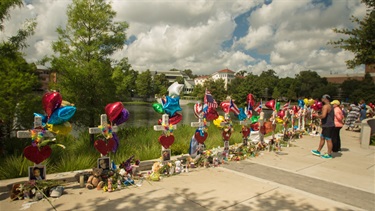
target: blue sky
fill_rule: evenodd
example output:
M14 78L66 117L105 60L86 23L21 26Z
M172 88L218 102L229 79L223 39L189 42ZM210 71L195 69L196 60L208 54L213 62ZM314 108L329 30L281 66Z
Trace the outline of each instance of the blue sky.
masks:
M197 75L209 74L227 68L235 71L244 70L256 74L269 69L274 69L280 77L293 76L303 70L314 70L321 74L332 73L357 73L363 71L363 66L353 70L348 70L345 65L345 60L353 58L353 54L327 45L327 41L337 39L341 36L333 32L331 28L350 28L355 27L349 18L353 15L360 18L364 16L366 9L360 0L222 0L137 0L112 0L113 9L117 12L116 21L126 21L130 24L127 32L128 40L124 41L124 47L113 55L114 60L128 57L132 67L136 70L143 71L149 69L153 71L165 71L173 68L182 69L191 69ZM57 39L56 28L65 25L67 20L66 9L72 0L27 0L24 7L11 10L11 18L6 22L4 34L0 34L0 40L14 34L26 19L35 18L38 23L36 32L28 41L30 47L24 50L28 61L34 62L46 55L52 55L51 43Z

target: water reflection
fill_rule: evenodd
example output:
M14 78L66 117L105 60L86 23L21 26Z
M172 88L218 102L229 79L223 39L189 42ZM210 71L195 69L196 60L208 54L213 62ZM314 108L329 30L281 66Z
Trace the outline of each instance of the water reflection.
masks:
M124 104L125 108L129 111L130 115L129 118L127 122L122 125L125 126L143 126L152 127L152 126L157 124L159 119L161 118L162 114L159 114L153 110L152 105L141 105L127 104L129 105ZM193 107L193 105L183 105L185 106L181 106L182 110L181 112L183 117L183 120L179 123L190 125L191 122L197 121L197 119L194 114ZM265 118L269 118L271 116L272 112L271 110L264 110L265 116ZM232 120L234 123L238 122L238 119L231 113ZM219 115L223 115L224 117L224 113L219 107L218 109Z

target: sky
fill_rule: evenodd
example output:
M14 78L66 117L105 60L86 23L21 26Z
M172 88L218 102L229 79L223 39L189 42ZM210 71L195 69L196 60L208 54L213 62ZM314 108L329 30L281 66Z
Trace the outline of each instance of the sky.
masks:
M210 74L226 68L235 71L245 70L256 75L269 69L273 69L279 77L293 77L301 71L310 70L323 74L363 73L365 67L361 66L354 69L347 69L345 61L354 57L353 53L326 44L331 40L335 40L344 36L333 32L332 28L350 28L357 27L350 20L351 15L362 19L366 12L366 7L357 0L111 0L111 6L117 13L115 21L128 21L127 39L123 48L114 53L111 58L119 60L127 56L134 70L143 71L148 69L152 71L165 71L174 68L181 70L191 69L193 74L202 75ZM72 0L24 0L24 7L10 10L10 19L5 22L5 30L0 33L0 41L16 33L26 19L35 18L38 24L34 35L28 38L29 47L23 51L28 62L36 62L44 56L54 54L50 44L57 40L56 28L60 26L64 27L67 21L66 9Z

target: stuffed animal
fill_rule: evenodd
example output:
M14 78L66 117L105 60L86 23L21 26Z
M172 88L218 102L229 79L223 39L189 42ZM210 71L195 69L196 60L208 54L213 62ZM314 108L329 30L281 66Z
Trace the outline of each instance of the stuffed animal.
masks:
M86 188L91 189L95 188L96 187L99 191L102 188L104 183L101 178L101 175L103 171L103 169L97 168L93 168L93 170L92 174L88 179L86 184Z
M176 165L175 169L175 173L177 174L181 173L182 170L181 161L177 160L176 162L175 160L175 165Z
M160 179L160 175L159 171L161 167L161 166L160 162L155 162L152 167L152 172L149 177L152 181L159 181Z

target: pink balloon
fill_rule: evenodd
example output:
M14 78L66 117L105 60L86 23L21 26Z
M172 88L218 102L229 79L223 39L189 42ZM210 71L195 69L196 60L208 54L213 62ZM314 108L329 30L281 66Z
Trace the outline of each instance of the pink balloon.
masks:
M43 95L42 101L43 107L48 117L58 108L59 108L62 102L62 97L60 93L58 92L49 92Z
M322 102L318 101L320 102L317 102L317 109L320 110L321 110L323 106Z
M229 113L230 111L230 102L228 101L224 101L220 103L220 106L225 113Z
M285 111L284 110L280 110L278 113L278 115L281 119L284 118L285 114Z
M265 106L273 110L275 109L275 100L273 99L271 100L267 102L266 102Z
M120 102L117 102L108 104L107 105L105 108L105 111L110 121L113 122L121 113L124 107L122 103Z

